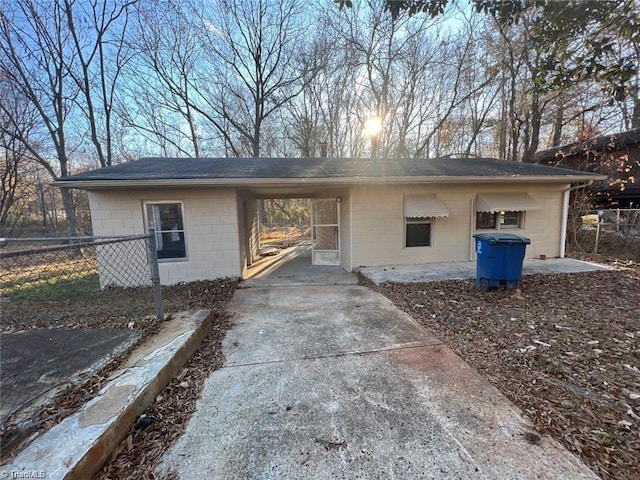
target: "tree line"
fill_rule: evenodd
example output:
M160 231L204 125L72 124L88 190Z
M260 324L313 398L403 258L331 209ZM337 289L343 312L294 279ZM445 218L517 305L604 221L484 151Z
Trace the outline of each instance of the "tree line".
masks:
M303 157L319 156L322 147L330 157L357 157L375 154L381 158L465 155L527 161L539 150L598 134L640 128L640 98L637 66L640 55L640 21L635 0L589 1L406 0L329 0L311 3L300 0L161 0L150 2L131 0L14 0L0 5L0 138L2 149L0 233L9 236L25 219L36 217L53 224L63 211L69 236L77 232L76 206L80 199L64 188L56 205L47 205L50 181L82 170L124 162L144 156ZM362 131L366 119L380 117L383 127L373 143Z

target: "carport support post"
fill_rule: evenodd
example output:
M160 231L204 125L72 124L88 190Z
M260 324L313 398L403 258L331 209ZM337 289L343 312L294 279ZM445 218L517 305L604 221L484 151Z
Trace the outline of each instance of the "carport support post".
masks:
M158 263L156 237L153 227L148 227L147 243L149 260L151 267L151 276L154 295L154 301L158 320L164 321L163 302Z

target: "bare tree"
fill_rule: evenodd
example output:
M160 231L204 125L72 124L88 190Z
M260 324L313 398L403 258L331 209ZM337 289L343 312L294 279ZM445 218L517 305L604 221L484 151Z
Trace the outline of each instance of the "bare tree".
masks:
M263 133L265 124L272 116L302 92L307 75L296 60L296 52L304 41L301 5L297 0L220 0L213 11L204 13L202 19L207 28L208 44L213 55L214 68L207 83L201 85L200 93L206 100L205 105L193 104L194 108L223 136L228 147L234 155L248 154L258 158L262 153Z
M35 137L34 131L36 127L34 120L36 117L35 113L25 101L12 90L11 85L0 77L0 95L2 99L3 108L0 112L0 155L2 159L0 166L0 236L10 236L25 215L26 202L30 196L30 189L25 177L31 161L23 143L18 141L13 120L19 119L20 136L31 139ZM13 112L10 116L5 112Z
M42 165L54 179L69 174L68 129L67 123L71 110L79 92L71 80L69 66L74 57L69 58L72 51L70 44L71 36L66 26L64 9L58 2L41 4L33 0L18 0L10 10L5 2L5 7L0 13L0 67L3 73L21 95L34 107L47 131L57 161L57 165L50 162L46 151L31 143L29 138L19 128L20 119L15 117L15 113L2 106L3 113L9 116L15 138L23 144L27 152ZM62 193L69 235L75 235L76 229L75 212L73 206L72 191L63 188Z
M22 143L27 153L43 166L53 179L70 174L70 162L74 149L80 146L87 131L101 166L110 164L113 156L111 146L111 112L120 68L125 59L124 51L121 47L126 26L126 12L133 2L111 2L104 0L89 3L72 1L52 2L37 0L17 0L3 3L0 12L0 70L5 77L38 114L39 122L47 133L48 143L33 144L20 128L20 118L4 106L0 105L4 114L9 116L15 139ZM76 234L76 221L72 191L62 188L62 198L67 221L68 235Z
M79 110L86 116L91 140L101 167L113 164L113 111L117 89L120 84L119 80L125 64L129 61L131 53L126 41L126 36L130 10L136 4L137 0L100 1L86 2L75 0L64 0L64 13L66 17L66 25L71 36L75 59L74 65L68 64L70 74L82 95L82 102Z
M128 124L160 147L164 155L174 154L192 157L201 157L202 144L201 119L192 104L199 102L197 79L208 69L209 61L204 51L204 26L193 18L193 6L171 2L164 2L141 6L136 17L135 33L129 40L137 54L129 66L129 81L127 87L130 101L121 106L122 114Z

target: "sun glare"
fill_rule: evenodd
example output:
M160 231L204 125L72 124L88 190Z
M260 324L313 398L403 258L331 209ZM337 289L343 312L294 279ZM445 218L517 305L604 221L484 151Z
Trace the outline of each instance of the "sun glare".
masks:
M364 131L367 136L372 138L377 136L381 132L382 128L382 122L381 118L377 117L371 117L365 121L364 126Z

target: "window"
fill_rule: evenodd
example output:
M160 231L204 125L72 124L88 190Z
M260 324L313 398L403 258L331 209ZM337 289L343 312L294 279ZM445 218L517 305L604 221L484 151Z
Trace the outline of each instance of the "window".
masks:
M153 227L156 233L156 238L158 259L186 259L186 254L185 233L183 219L182 204L178 202L157 202L157 203L146 203L146 219L147 227Z
M496 228L496 214L491 212L477 212L476 225L476 229L492 229Z
M406 247L410 247L431 246L431 237L432 217L406 217L405 220L406 229L405 242Z
M477 212L476 221L476 229L494 229L499 230L523 228L524 212L520 211L503 211L501 212Z
M505 212L501 212L500 225L500 229L514 229L521 228L521 223L523 212L515 211L507 211Z

